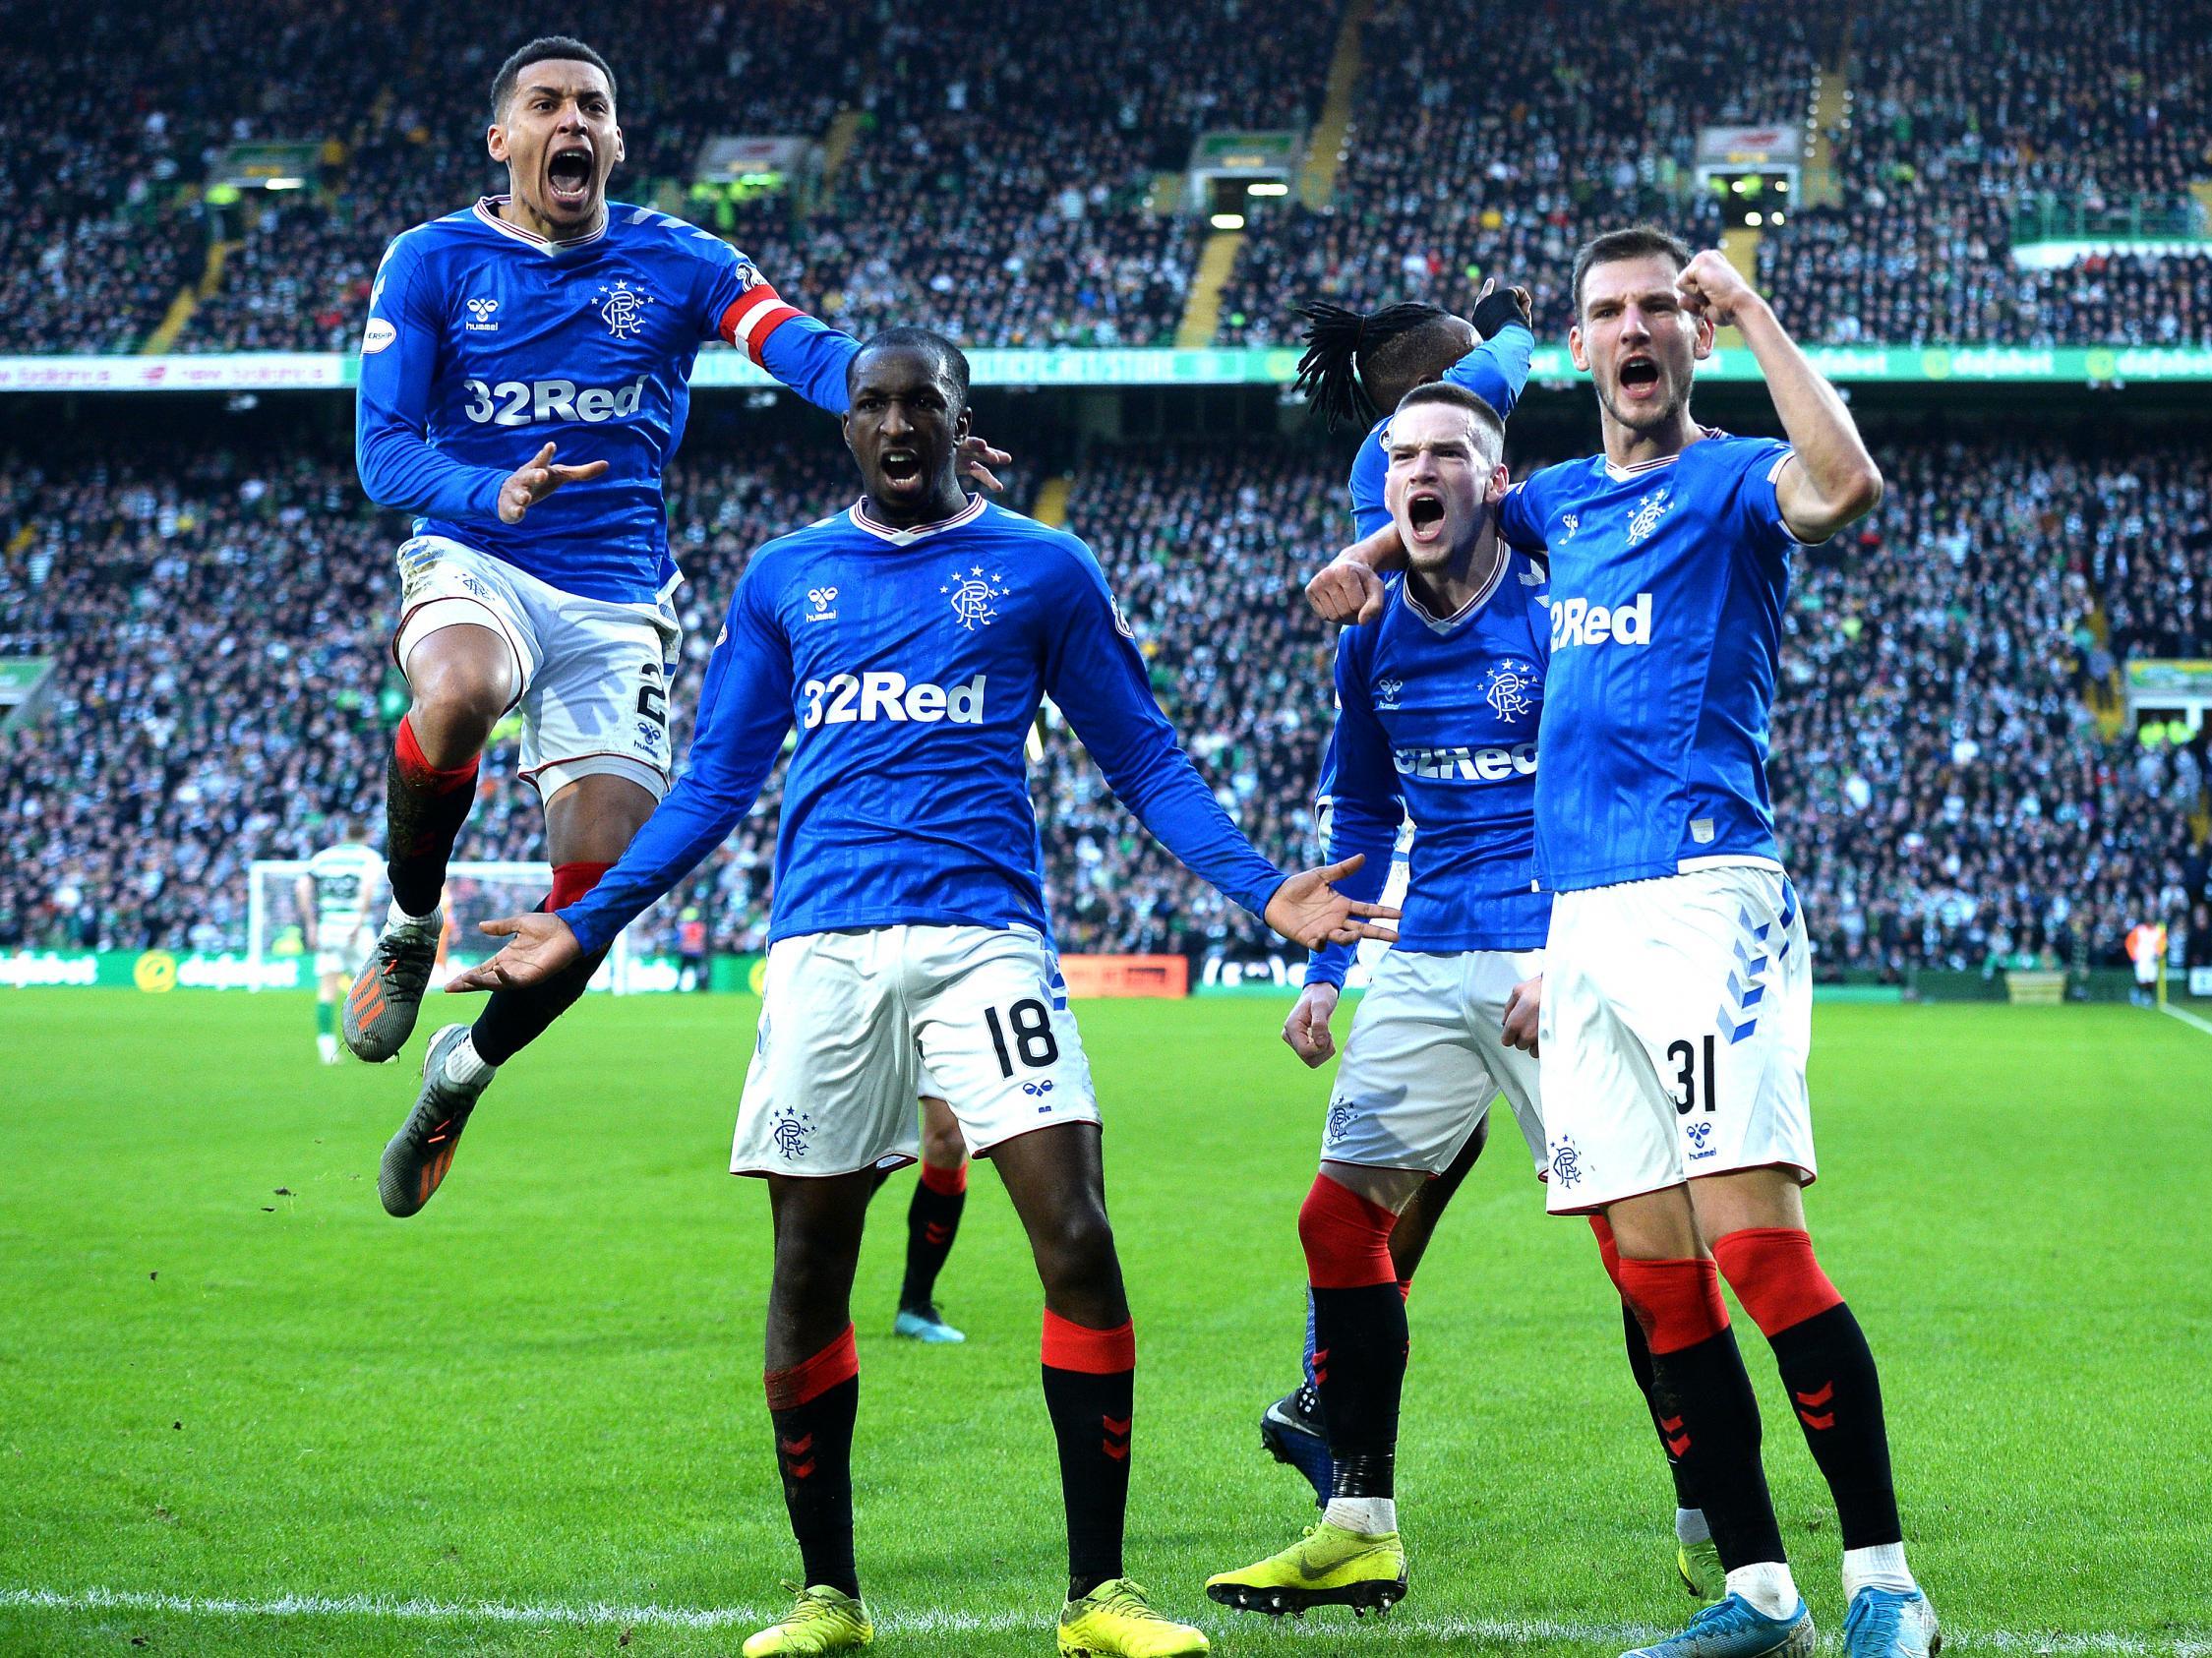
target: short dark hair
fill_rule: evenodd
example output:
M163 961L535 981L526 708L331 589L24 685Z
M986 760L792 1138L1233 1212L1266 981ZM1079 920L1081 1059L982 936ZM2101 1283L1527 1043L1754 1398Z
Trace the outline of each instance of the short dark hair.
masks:
M1683 241L1658 226L1648 223L1641 223L1600 234L1579 250L1573 268L1572 290L1577 318L1581 317L1584 279L1589 269L1596 265L1624 262L1657 256L1669 258L1680 270L1691 262L1692 252Z
M885 328L868 337L847 362L847 384L849 392L863 356L881 350L911 350L933 356L939 368L952 383L957 390L956 412L968 406L971 386L971 368L965 354L951 338L933 330L916 326L900 326Z
M1405 301L1368 314L1318 301L1295 307L1295 313L1309 325L1302 335L1307 348L1298 365L1294 389L1306 396L1313 412L1332 428L1380 418L1372 390L1436 372L1435 359L1441 354L1447 363L1458 356L1449 328L1459 318L1434 304Z
M606 60L587 43L567 35L536 37L509 55L496 75L491 91L492 120L496 124L504 123L507 108L514 94L521 72L534 64L553 60L585 62L598 68L607 79L610 98L616 94L616 78Z
M1453 383L1438 381L1413 386L1399 402L1394 413L1401 413L1410 407L1438 404L1459 408L1469 414L1475 426L1491 436L1502 459L1506 428L1504 419L1488 401L1476 393Z

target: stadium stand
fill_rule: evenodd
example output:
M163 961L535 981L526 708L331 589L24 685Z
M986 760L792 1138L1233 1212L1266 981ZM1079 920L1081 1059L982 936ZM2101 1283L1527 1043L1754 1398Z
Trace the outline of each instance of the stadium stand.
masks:
M1366 23L1345 161L1329 205L1257 209L1222 301L1222 341L1283 342L1290 299L1319 292L1365 302L1422 293L1456 301L1477 271L1531 279L1547 335L1569 322L1557 275L1574 244L1597 225L1648 212L1706 242L1720 231L1714 199L1695 186L1694 138L1708 122L1804 120L1820 66L1849 82L1848 115L1828 131L1836 197L1764 233L1756 257L1805 337L1842 343L2191 343L2212 335L2212 252L2104 248L2040 271L2013 264L2016 217L2096 224L2129 212L2201 243L2212 163L2212 9L2205 0L2104 0L2055 13L2024 0L1894 0L1777 9L1707 0L1655 11L1621 0L1536 9L1472 29L1457 14L1383 0ZM1341 11L1145 3L1077 14L1035 0L869 11L810 0L704 5L585 0L562 22L600 43L620 71L630 151L620 190L679 207L697 146L719 130L853 135L841 168L803 218L785 199L688 209L739 241L793 294L859 329L897 318L1006 345L1168 343L1190 296L1201 233L1156 181L1179 173L1200 131L1308 126L1318 109ZM501 54L472 14L264 0L226 8L221 28L179 0L92 0L57 31L23 0L5 0L5 173L17 209L0 239L0 352L137 350L224 241L217 278L174 343L179 350L352 349L375 265L390 235L496 186L481 149L484 89ZM225 145L273 139L320 145L317 173L300 191L215 205L203 189Z

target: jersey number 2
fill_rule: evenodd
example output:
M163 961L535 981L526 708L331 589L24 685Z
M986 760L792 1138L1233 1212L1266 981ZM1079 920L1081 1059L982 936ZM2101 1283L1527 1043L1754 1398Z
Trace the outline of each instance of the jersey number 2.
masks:
M1014 1003L1009 1010L1015 1039L1013 1052L1009 1051L1006 1032L996 1008L986 1008L986 1020L1003 1078L1014 1076L1014 1053L1018 1053L1023 1066L1034 1069L1056 1063L1059 1053L1047 1011L1042 1002L1032 998Z

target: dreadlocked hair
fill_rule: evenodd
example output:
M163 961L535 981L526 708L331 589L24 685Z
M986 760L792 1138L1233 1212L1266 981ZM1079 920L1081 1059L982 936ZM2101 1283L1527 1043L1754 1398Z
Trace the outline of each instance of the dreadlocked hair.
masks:
M1372 313L1357 312L1324 301L1313 301L1293 309L1308 325L1303 334L1306 349L1299 362L1294 387L1332 430L1348 425L1371 424L1382 416L1365 383L1368 371L1389 373L1405 355L1404 341L1452 316L1439 306L1415 302L1397 303Z

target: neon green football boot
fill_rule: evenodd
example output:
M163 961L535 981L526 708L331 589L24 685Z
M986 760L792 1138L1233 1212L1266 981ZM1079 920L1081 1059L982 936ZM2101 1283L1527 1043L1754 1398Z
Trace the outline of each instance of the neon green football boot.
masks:
M1407 1560L1398 1531L1366 1535L1324 1521L1306 1528L1299 1542L1242 1570L1214 1575L1207 1583L1207 1594L1215 1601L1233 1608L1279 1615L1326 1605L1349 1605L1360 1617L1370 1608L1384 1614L1407 1593Z
M872 1644L873 1628L861 1600L828 1586L802 1587L787 1582L784 1586L796 1594L795 1606L782 1620L747 1638L742 1649L745 1658L814 1658L818 1655L860 1650Z
M1696 1598L1708 1603L1720 1600L1726 1593L1726 1571L1720 1561L1716 1545L1708 1539L1695 1544L1678 1544L1676 1567L1678 1577L1686 1591Z
M1059 1617L1056 1641L1062 1658L1194 1658L1209 1652L1209 1641L1202 1631L1165 1618L1149 1606L1146 1590L1124 1576L1100 1583L1084 1598L1068 1602Z

